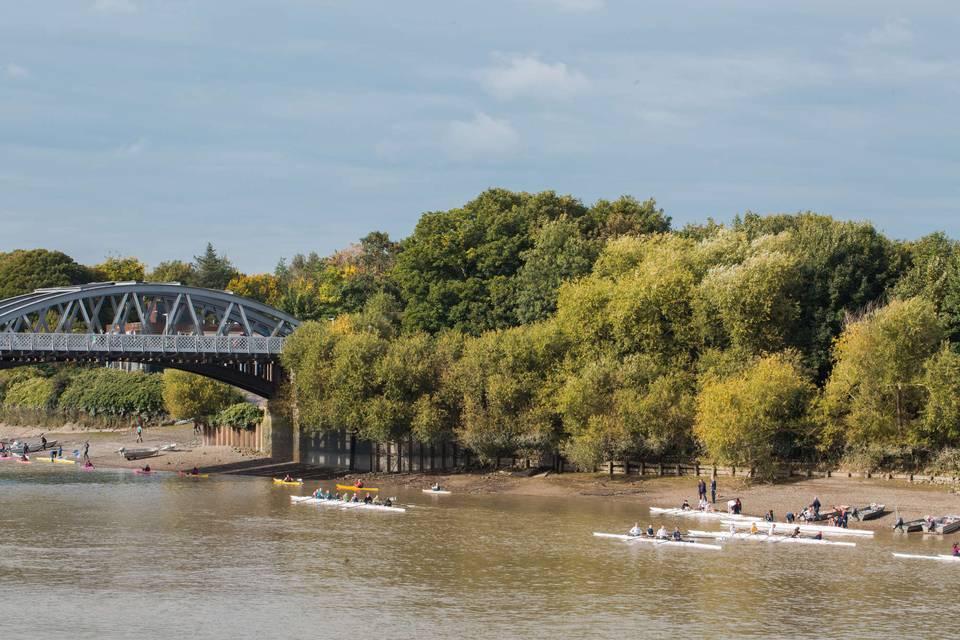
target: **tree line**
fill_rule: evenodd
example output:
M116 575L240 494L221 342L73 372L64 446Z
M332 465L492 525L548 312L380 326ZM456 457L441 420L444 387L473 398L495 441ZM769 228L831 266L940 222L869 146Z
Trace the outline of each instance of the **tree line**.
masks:
M656 203L627 197L586 205L572 196L490 189L460 208L423 214L411 235L399 242L378 231L325 258L313 253L280 260L273 273L243 275L211 246L191 262L168 261L149 271L135 258L112 258L90 268L20 251L0 256L0 287L49 286L51 278L150 279L225 288L276 307L306 321L288 341L283 357L302 429L316 432L345 430L373 441L399 440L411 436L429 444L455 439L482 458L558 452L585 469L612 458L697 457L768 471L778 459L864 466L913 466L950 458L960 443L960 247L941 232L911 242L887 238L868 222L843 221L812 213L762 216L749 212L724 225L711 220L678 228Z

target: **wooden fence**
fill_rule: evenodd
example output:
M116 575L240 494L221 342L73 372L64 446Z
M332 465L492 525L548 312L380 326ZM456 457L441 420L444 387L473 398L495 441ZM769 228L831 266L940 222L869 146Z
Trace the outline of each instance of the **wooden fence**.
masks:
M227 427L214 427L205 425L201 427L203 446L228 446L259 451L269 451L268 437L264 426L261 422L254 430L244 430Z

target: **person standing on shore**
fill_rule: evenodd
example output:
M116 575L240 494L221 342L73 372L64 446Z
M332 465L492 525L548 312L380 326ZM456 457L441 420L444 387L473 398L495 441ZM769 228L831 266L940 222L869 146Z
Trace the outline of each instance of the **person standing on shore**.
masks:
M85 441L84 443L83 456L85 462L90 462L89 453L89 441Z
M716 499L717 483L716 474L713 474L711 478L710 488L711 494L711 503L715 503Z
M707 489L705 481L701 477L698 481L698 499L705 501L706 497Z
M142 423L141 419L138 419L136 430L137 439L136 440L137 443L142 443L143 441L142 434L143 430Z

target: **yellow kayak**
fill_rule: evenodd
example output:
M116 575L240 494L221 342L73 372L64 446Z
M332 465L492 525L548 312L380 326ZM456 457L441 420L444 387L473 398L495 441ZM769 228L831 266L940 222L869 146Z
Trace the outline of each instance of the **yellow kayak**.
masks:
M75 464L75 461L62 458L58 458L50 459L48 456L46 457L35 455L31 455L31 460L37 462L57 463L62 464Z
M366 487L357 487L350 485L345 485L337 484L336 487L339 490L343 490L357 492L377 492L380 490L378 488Z
M209 474L207 473L194 474L186 472L178 472L179 477L194 478L209 478Z
M274 484L283 485L294 486L298 486L303 485L302 479L291 481L287 481L278 478L274 478L273 481Z

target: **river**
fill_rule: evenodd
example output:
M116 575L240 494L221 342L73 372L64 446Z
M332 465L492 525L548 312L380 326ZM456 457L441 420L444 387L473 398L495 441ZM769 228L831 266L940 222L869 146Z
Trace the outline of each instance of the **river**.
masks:
M490 638L783 637L807 634L835 638L870 638L880 636L944 637L956 623L959 564L893 560L890 550L944 554L945 542L883 533L851 549L730 542L719 552L631 545L591 537L592 530L622 532L635 521L674 524L647 517L645 506L582 498L570 500L500 496L436 496L397 491L400 502L414 505L404 514L344 511L290 503L289 496L307 490L274 486L264 479L229 477L192 480L170 476L138 477L127 471L80 472L72 467L0 463L2 538L0 542L0 599L7 632L26 638Z

